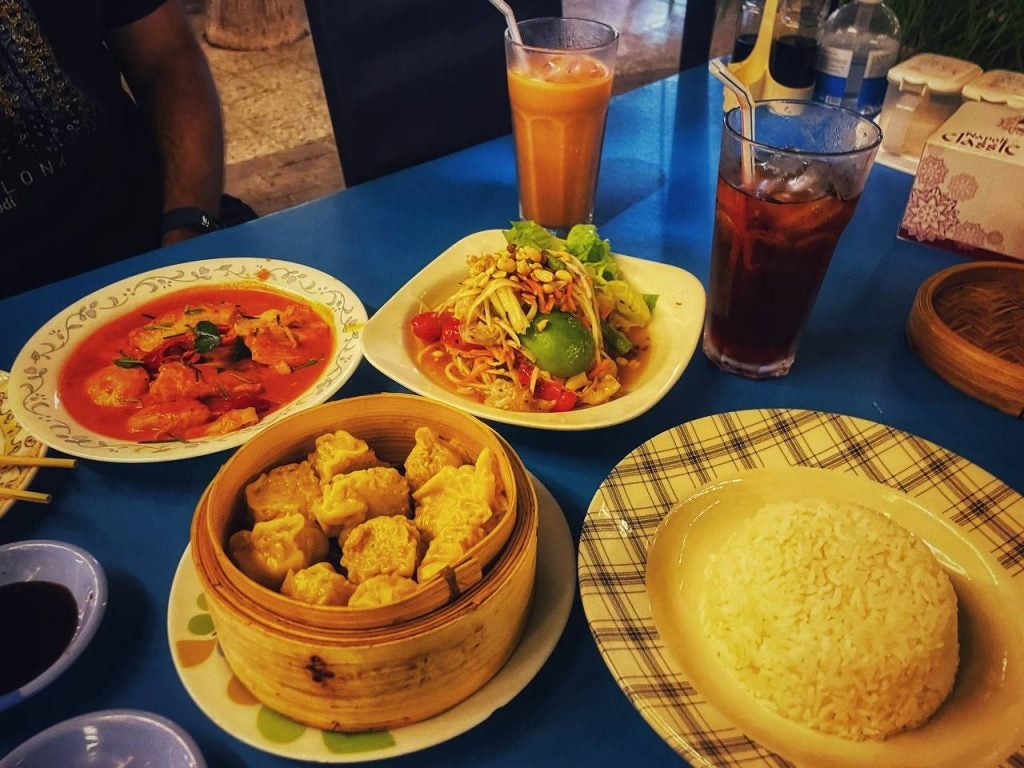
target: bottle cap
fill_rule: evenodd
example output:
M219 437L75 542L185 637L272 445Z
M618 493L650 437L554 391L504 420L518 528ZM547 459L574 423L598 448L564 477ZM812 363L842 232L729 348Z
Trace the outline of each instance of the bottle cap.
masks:
M964 86L981 75L983 71L981 67L968 61L948 56L930 53L922 53L914 56L892 67L888 73L888 81L899 88L918 91L924 88L933 93L948 94L960 93Z
M1005 104L1013 108L1024 108L1024 73L998 69L989 71L964 86L963 91L964 98L972 100L1000 104Z

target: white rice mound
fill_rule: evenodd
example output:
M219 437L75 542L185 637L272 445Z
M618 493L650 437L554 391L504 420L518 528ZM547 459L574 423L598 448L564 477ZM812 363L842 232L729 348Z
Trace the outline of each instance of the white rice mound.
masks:
M821 501L767 505L732 533L708 565L701 611L704 632L719 660L751 694L777 714L821 732L855 740L880 740L924 723L936 710L952 689L958 664L957 601L950 579L923 542L881 513L856 505L831 505Z

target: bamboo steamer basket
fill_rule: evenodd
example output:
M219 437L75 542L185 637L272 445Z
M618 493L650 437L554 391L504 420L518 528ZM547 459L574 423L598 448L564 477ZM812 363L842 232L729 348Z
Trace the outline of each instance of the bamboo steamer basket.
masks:
M1024 264L997 261L960 264L940 271L923 282L918 291L907 324L908 343L921 360L945 380L967 394L1018 418L1024 417Z
M204 558L212 557L211 574L230 582L238 591L250 595L269 610L285 614L312 626L345 629L368 628L402 622L436 609L481 579L483 568L499 554L515 524L517 487L508 449L495 432L480 421L452 407L414 395L382 394L346 399L311 408L278 423L241 447L218 473L212 483L204 515L205 533L197 550ZM398 602L375 608L344 608L312 605L294 600L255 583L237 568L225 550L230 535L241 527L245 512L242 497L245 486L272 467L304 459L313 448L316 437L341 428L366 441L384 461L400 466L414 445L414 429L426 425L442 436L456 439L474 461L485 446L495 455L501 487L498 503L505 509L494 528L457 563L410 596Z
M510 658L527 624L535 577L537 542L537 498L524 466L506 442L476 419L444 405L409 395L375 395L328 403L280 422L242 447L217 475L198 504L192 526L192 554L224 656L240 681L264 704L297 721L320 729L353 732L399 727L431 717L459 703L482 687ZM365 610L312 606L286 598L247 579L227 557L223 547L240 510L237 497L246 482L268 468L294 459L296 447L310 446L317 435L342 428L366 440L383 460L400 461L412 446L414 429L427 424L448 437L457 437L474 457L487 444L499 458L508 497L515 506L501 517L510 526L493 560L472 551L444 578L436 578L400 604ZM442 599L428 608L412 598L435 589ZM234 487L234 502L228 513L221 506Z

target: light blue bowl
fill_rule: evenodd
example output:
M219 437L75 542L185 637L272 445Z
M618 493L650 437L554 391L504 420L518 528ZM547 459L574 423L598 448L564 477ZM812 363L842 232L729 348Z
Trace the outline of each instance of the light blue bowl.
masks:
M78 613L78 624L72 639L62 654L43 672L20 688L0 696L0 712L28 698L47 686L69 667L82 652L94 635L105 610L107 599L107 585L104 571L96 559L82 548L63 542L46 540L29 540L0 546L0 586L27 581L49 581L65 586L75 599ZM9 620L4 625L3 632L17 631L17 626L8 626Z
M206 763L192 738L174 722L155 714L137 710L121 709L94 712L63 721L43 731L22 744L0 761L0 768L115 768L122 765L137 768L206 768Z

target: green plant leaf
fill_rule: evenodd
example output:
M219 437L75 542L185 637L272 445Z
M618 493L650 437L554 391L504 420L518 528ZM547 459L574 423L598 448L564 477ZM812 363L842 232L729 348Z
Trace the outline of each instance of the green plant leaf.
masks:
M207 353L219 346L221 342L221 337L216 325L209 321L203 320L196 324L194 331L194 349L200 353Z

